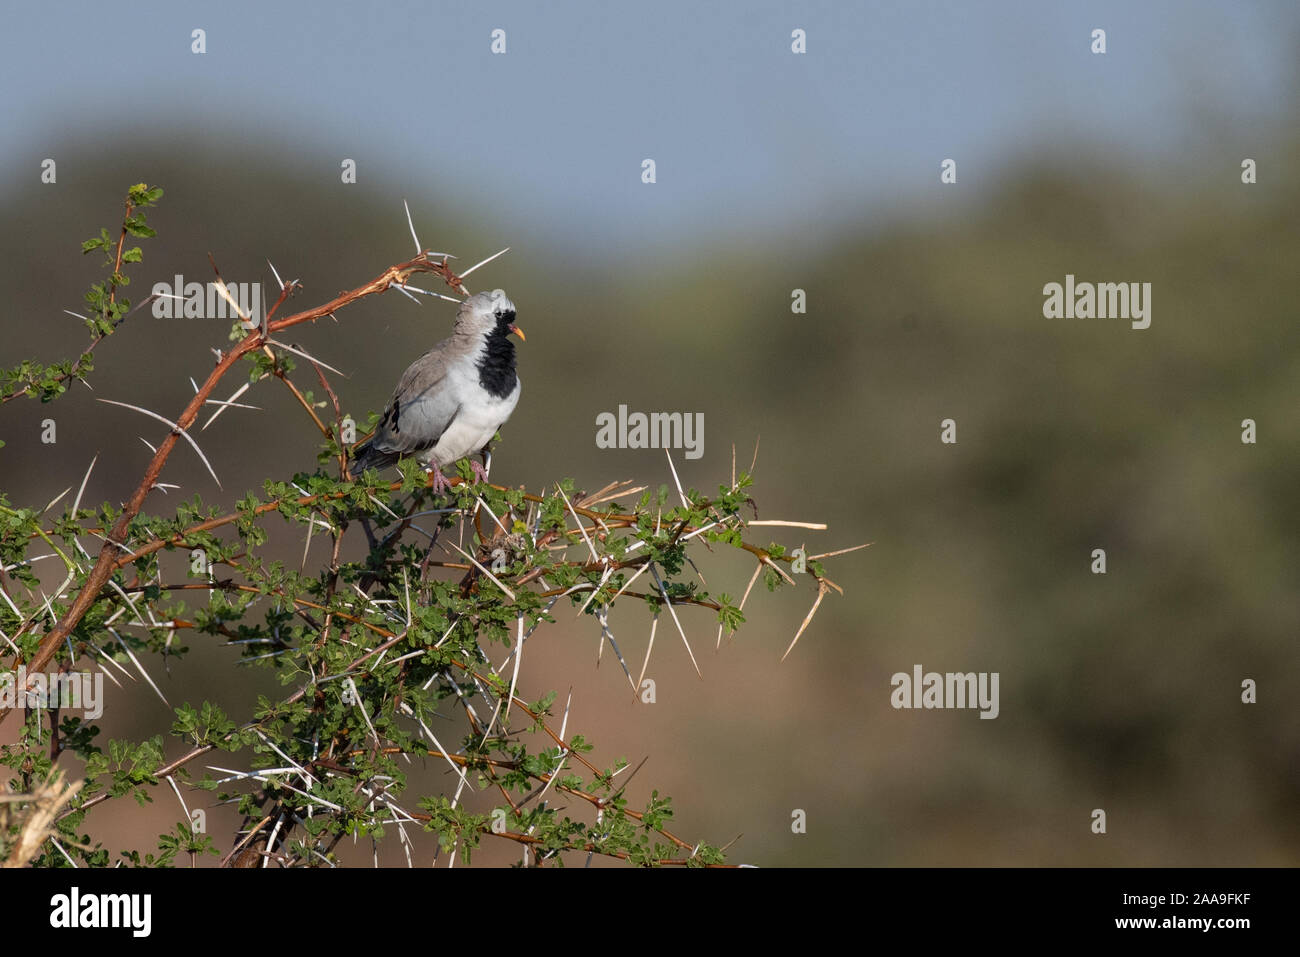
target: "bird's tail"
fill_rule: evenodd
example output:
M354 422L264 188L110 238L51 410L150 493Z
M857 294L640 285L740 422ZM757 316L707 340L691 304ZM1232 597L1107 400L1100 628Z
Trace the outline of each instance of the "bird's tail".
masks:
M355 449L353 461L350 468L351 477L358 477L367 469L382 469L394 464L401 458L398 453L385 451L374 448L371 443L368 441Z

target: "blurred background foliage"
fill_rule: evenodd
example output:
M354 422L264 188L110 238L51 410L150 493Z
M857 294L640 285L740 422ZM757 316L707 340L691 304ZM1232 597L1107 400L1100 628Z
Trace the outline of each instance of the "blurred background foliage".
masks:
M662 452L597 450L595 415L617 409L703 411L706 456L675 461L684 484L710 490L729 476L732 442L746 464L761 435L756 476L763 517L829 522L806 538L811 552L873 542L836 566L845 597L831 596L789 660L777 662L814 595L752 596L739 638L702 657L703 683L662 628L653 666L659 704L636 704L612 660L595 669L596 630L565 615L530 651L527 697L574 688L573 726L591 734L598 759L651 757L631 791L656 787L676 800L676 831L722 843L743 832L730 858L769 864L1293 865L1300 861L1300 717L1293 700L1300 674L1300 575L1295 264L1300 257L1297 99L1277 112L1265 150L1235 143L1151 164L1077 144L1015 149L943 194L935 159L932 192L868 212L809 244L807 222L640 252L631 244L583 256L585 209L552 223L556 244L460 179L383 173L342 188L330 166L286 144L258 146L197 123L66 134L37 146L0 196L6 224L0 364L75 357L84 339L76 298L96 274L77 244L115 218L124 185L142 180L165 187L143 279L126 292L135 301L175 273L206 283L210 250L228 281L272 281L266 262L304 283L304 308L369 279L413 251L400 201L409 200L422 243L472 262L511 244L469 287L505 287L520 308L522 399L493 461L493 481L533 486L571 476L589 490L618 478L671 482ZM135 317L97 350L93 393L79 386L53 406L14 401L0 411L0 475L12 502L40 506L101 456L85 500L120 500L135 486L158 430L94 397L119 399L173 415L226 339L226 322ZM452 306L388 294L291 337L350 376L335 386L357 420L383 403L401 368L450 329ZM317 439L286 392L264 383L246 396L264 411L228 410L200 440L226 485L220 493L188 450L178 449L165 476L217 504L313 465ZM928 670L1000 672L1001 715L891 710L889 677L918 663ZM1070 273L1080 280L1151 282L1154 321L1144 332L1112 320L1044 320L1042 287ZM232 667L237 653L197 642L163 687L173 701L211 697L232 711L277 688L270 676ZM149 692L108 689L110 733L143 736L166 717ZM643 612L611 616L628 659L639 660L647 635ZM708 585L739 595L750 569L719 558ZM36 156L69 157L56 188L37 186ZM708 616L683 616L697 650L714 639ZM1238 165L1247 154L1260 162L1260 184L1243 186ZM58 444L41 445L39 421L57 419ZM939 444L941 419L957 420L958 444ZM790 313L791 289L808 291L808 315ZM1108 834L1089 832L1091 809L1107 810ZM1239 702L1244 678L1259 682L1259 704ZM790 833L792 809L808 811L808 834ZM1095 547L1107 549L1108 574L1088 570ZM1242 419L1258 422L1258 444L1241 443Z

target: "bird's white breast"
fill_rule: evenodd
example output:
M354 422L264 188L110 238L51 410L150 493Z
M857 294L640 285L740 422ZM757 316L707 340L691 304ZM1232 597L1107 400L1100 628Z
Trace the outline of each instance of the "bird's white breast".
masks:
M432 449L422 457L427 463L435 463L441 468L477 452L488 444L502 424L508 419L519 399L521 386L517 377L512 391L504 398L495 396L483 389L478 380L478 371L474 362L456 365L449 373L450 385L461 401L457 412Z

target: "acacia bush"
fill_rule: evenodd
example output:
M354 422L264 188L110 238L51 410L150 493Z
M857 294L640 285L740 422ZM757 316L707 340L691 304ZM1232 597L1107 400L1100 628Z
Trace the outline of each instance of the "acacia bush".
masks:
M276 671L286 694L261 698L250 715L230 715L209 701L179 705L169 726L143 740L104 740L96 724L58 709L0 701L0 722L21 720L16 742L0 749L0 762L13 773L0 804L0 861L41 866L164 866L214 855L226 866L322 866L335 864L342 839L399 840L409 863L468 862L485 836L518 843L523 864L561 863L604 855L636 864L718 865L725 862L721 848L672 833L672 802L655 791L644 808L628 804L626 763L596 766L587 737L569 728L567 704L552 691L531 699L523 694L525 644L562 600L580 610L612 647L633 691L640 689L661 619L695 659L678 611L692 605L715 614L718 640L744 623L743 608L760 575L770 591L795 584L797 572L817 590L796 642L833 584L819 559L753 536L763 526L821 527L793 522L758 522L748 472L734 469L714 495L664 484L655 490L618 483L587 493L566 478L536 492L477 481L464 461L449 493L435 496L421 466L404 460L397 481L371 471L352 481L347 468L355 436L322 363L274 337L282 330L341 312L353 302L394 289L423 295L410 280L424 273L463 297L465 276L417 243L417 257L320 306L280 316L299 285L286 282L263 320L241 315L215 365L176 419L118 402L169 427L134 493L120 506L82 504L88 471L75 497L39 509L15 504L0 489L0 654L10 674L71 673L80 667L134 672L157 691L147 662L184 656L187 632L239 646L245 664ZM251 383L281 382L322 440L315 470L273 480L229 505L193 498L163 513L146 513L169 456L183 439L217 480L213 457L189 433L202 411L234 409ZM131 239L153 237L144 212L162 198L161 188L131 187L120 228L84 242L83 252L103 254L108 275L85 295L91 342L79 359L47 366L28 360L0 373L0 400L54 400L93 371L93 348L156 295L131 306L126 269L144 258ZM94 806L129 796L149 807L160 789L175 796L180 815L153 848L110 852L88 825ZM696 582L692 552L716 547L744 550L755 567L739 601ZM608 612L619 602L643 604L650 619L650 644L636 678L609 628ZM244 821L232 835L206 833L202 790L237 806ZM300 569L277 557L271 526L285 523L306 541ZM449 788L412 795L412 769L430 762L451 769ZM162 551L187 552L191 576L167 581L159 564ZM249 377L227 400L213 399L214 388L241 364ZM316 537L329 541L329 561L307 563ZM477 814L466 798L488 791L496 808ZM421 830L437 836L430 856L415 842ZM309 387L293 377L308 366Z

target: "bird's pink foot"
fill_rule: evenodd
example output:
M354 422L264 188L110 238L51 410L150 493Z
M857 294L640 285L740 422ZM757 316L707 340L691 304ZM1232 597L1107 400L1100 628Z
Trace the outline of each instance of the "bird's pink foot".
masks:
M483 466L476 459L471 459L470 463L471 469L478 482L488 483L488 476Z
M431 475L431 487L434 494L437 495L444 494L449 491L451 486L437 464L433 464Z

